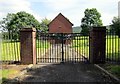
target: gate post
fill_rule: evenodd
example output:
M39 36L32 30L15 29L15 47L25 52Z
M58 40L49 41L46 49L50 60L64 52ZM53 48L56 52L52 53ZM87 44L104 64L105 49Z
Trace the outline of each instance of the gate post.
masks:
M104 26L100 27L93 27L91 31L90 32L90 60L89 58L90 62L91 63L105 63L105 54L106 40L106 27Z
M64 37L63 33L61 33L62 37L61 35L62 45L62 63L64 63L64 50L63 46L64 42Z
M20 51L21 63L24 64L36 64L36 29L34 28L22 28L24 29L20 30Z

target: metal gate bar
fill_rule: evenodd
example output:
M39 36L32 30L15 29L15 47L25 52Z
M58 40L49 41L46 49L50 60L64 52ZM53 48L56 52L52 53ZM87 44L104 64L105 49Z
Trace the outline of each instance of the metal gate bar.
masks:
M79 33L43 33L37 32L37 63L52 63L67 62L86 62L85 57L89 57L89 36L83 36Z

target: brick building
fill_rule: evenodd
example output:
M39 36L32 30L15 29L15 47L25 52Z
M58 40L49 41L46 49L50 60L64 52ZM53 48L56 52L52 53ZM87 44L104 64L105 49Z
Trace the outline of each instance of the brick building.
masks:
M60 13L50 22L51 23L47 26L49 27L49 31L47 32L52 33L72 33L72 28L73 24L65 17Z
M72 28L73 24L64 16L60 13L50 22L49 26L48 24L49 29L48 33L56 33L56 37L58 37L50 42L53 43L61 43L61 42L63 38L62 36L61 38L59 33L72 33ZM67 35L64 39L64 42L65 44L69 44L70 42L70 40L66 39L68 40L65 40L67 37Z

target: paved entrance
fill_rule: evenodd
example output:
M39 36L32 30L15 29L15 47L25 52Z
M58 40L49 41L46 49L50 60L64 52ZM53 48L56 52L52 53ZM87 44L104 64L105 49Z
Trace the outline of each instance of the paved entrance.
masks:
M112 83L114 84L114 80L112 79L107 75L101 71L93 65L89 64L77 63L76 64L72 63L65 63L63 64L56 64L40 65L36 65L30 69L28 71L24 76L23 74L20 78L19 76L19 81L24 82L88 82L88 83L89 84L89 82L91 82L93 83L94 81L94 84L98 84L95 82L113 82L109 84L113 84Z
M58 62L56 63L65 62L69 62L67 61L72 62L79 62L84 61L82 62L86 62L89 60L85 59L85 57L84 56L80 54L78 50L74 48L72 48L72 45L68 44L69 45L63 44L63 46L60 44L52 44L50 48L49 48L39 56L37 58L37 62L40 63L53 63ZM63 47L63 51L62 53L62 49ZM65 56L62 55L63 53L64 55Z

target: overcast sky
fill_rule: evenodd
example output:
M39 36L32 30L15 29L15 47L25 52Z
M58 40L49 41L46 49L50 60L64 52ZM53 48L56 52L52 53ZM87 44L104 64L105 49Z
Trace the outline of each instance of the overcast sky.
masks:
M120 0L0 0L0 20L8 14L6 13L15 13L21 11L25 11L29 13L30 13L35 16L35 18L39 21L41 21L41 19L45 18L45 17L52 20L55 16L57 16L60 12L71 21L74 25L75 26L79 26L81 24L81 20L84 16L84 12L86 8L95 8L100 12L102 17L101 18L103 22L104 26L107 25L109 25L114 16L118 16L118 1Z

